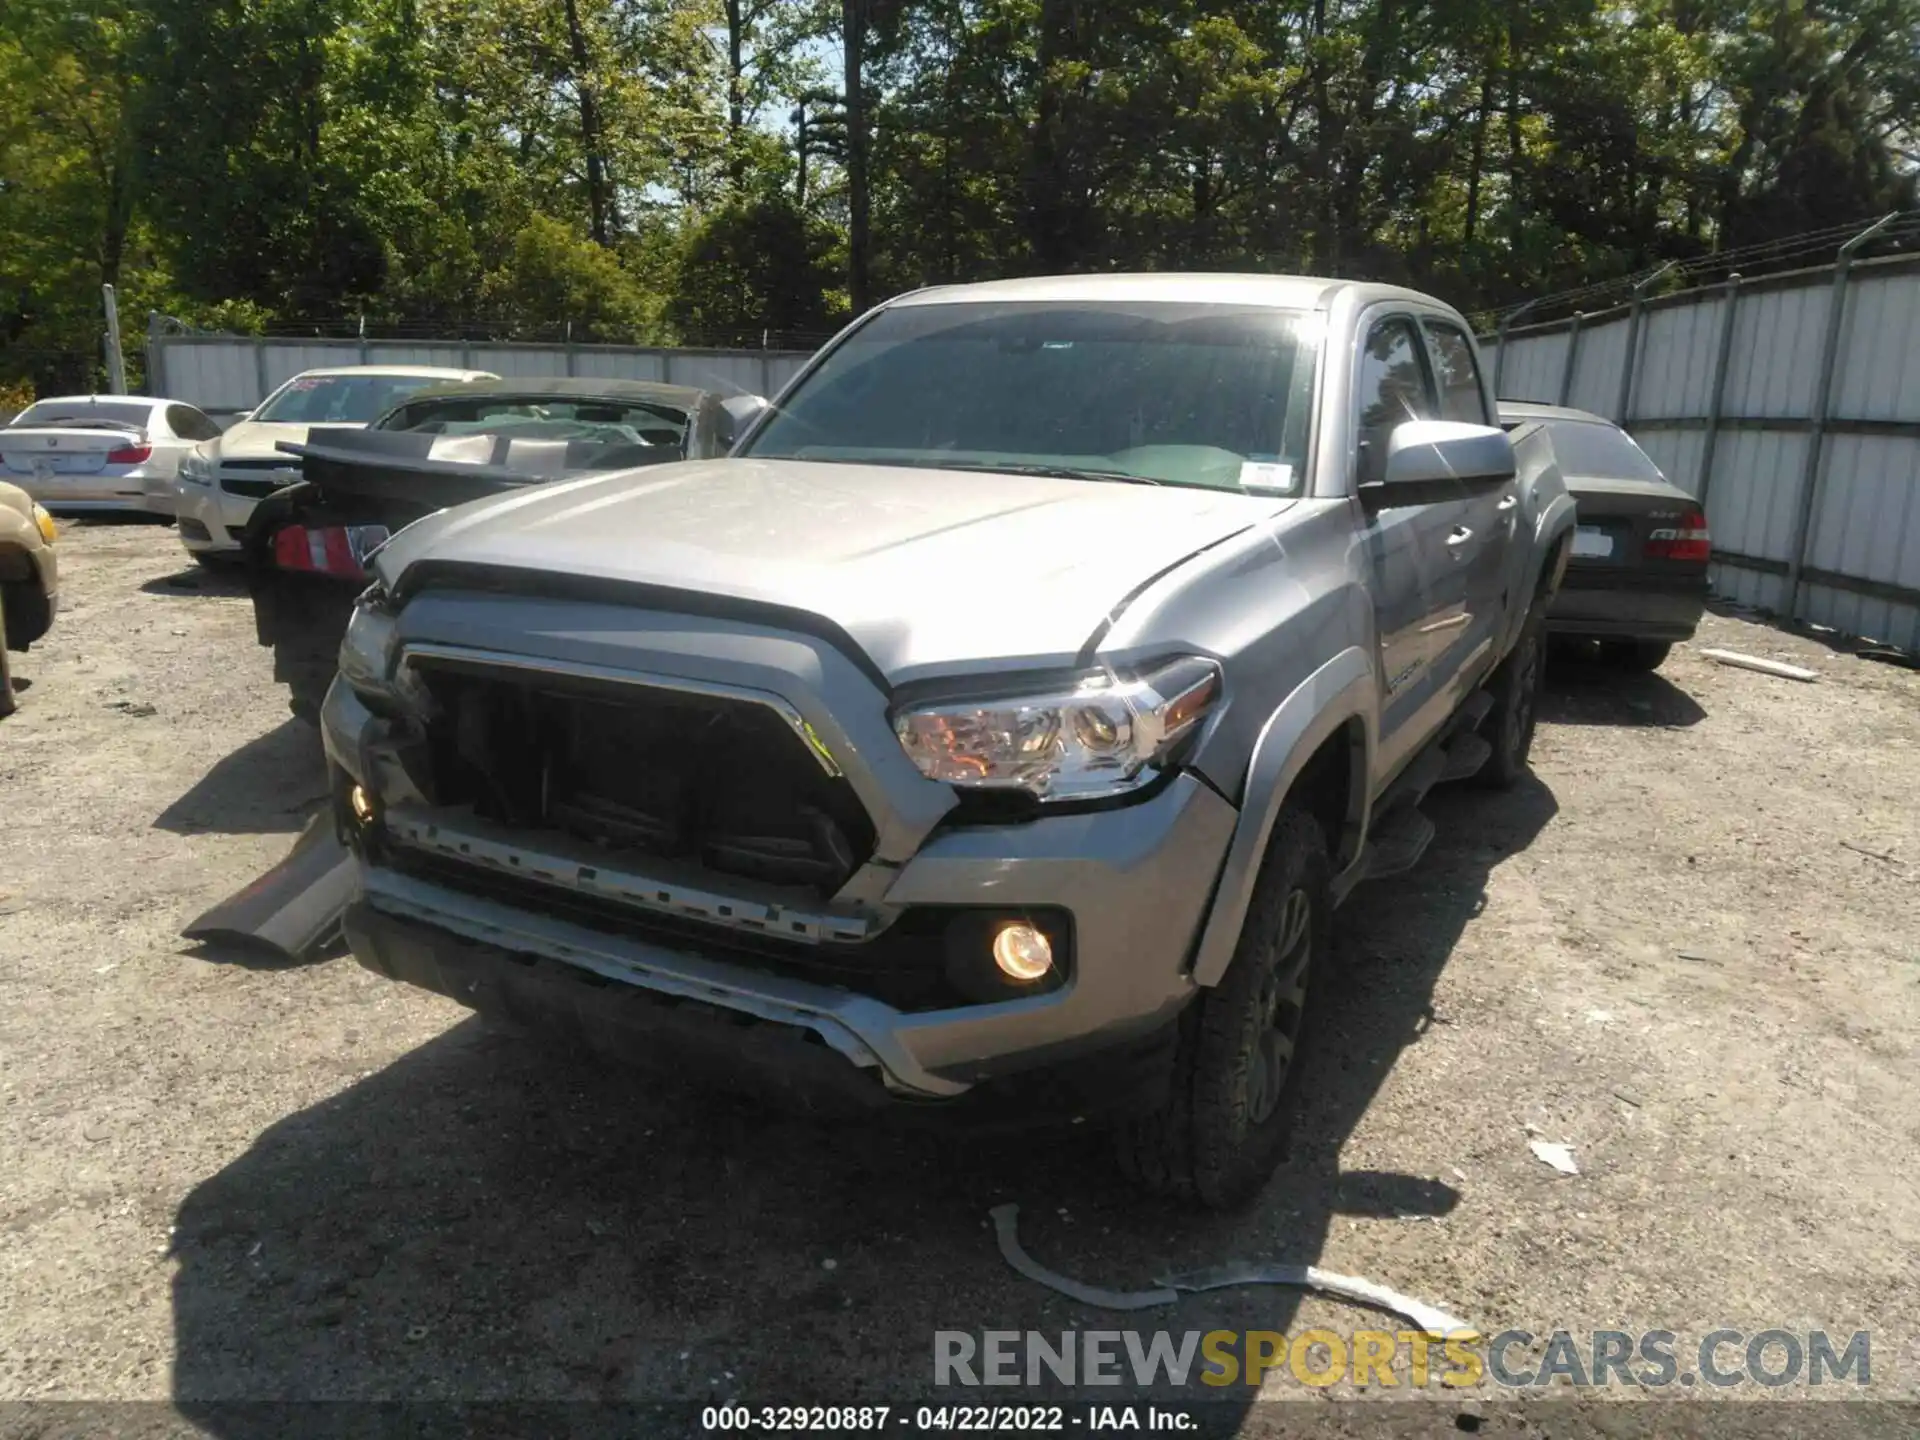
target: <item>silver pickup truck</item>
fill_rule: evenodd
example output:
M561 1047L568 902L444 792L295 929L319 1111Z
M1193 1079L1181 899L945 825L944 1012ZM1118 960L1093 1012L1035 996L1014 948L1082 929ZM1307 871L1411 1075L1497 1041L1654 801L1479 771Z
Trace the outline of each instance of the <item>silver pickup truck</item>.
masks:
M1434 833L1418 802L1441 780L1511 785L1525 773L1542 659L1542 616L1563 571L1574 506L1552 471L1519 476L1467 324L1448 306L1405 289L1310 278L1147 274L1024 280L912 292L851 324L745 432L729 458L581 478L458 506L409 525L375 554L322 715L340 829L359 859L360 891L344 927L362 964L568 1043L805 1100L1038 1118L1110 1114L1123 1167L1152 1189L1216 1207L1252 1196L1283 1156L1296 1062L1335 908L1359 883L1412 866Z

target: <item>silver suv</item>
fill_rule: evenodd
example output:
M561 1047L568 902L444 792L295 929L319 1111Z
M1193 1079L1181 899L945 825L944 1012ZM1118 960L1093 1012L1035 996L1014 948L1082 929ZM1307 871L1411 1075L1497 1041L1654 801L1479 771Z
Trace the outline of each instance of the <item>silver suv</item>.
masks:
M1411 866L1433 833L1417 802L1446 778L1513 784L1525 767L1541 660L1541 616L1561 573L1574 508L1553 476L1518 477L1468 326L1449 307L1409 290L1305 278L1156 275L1027 280L914 292L860 318L745 433L731 458L583 478L449 509L404 529L377 553L322 714L342 832L360 858L361 895L345 919L352 950L366 966L571 1042L805 1100L1038 1115L1111 1113L1126 1168L1152 1188L1218 1206L1251 1196L1281 1158L1298 1046L1335 906L1362 880Z

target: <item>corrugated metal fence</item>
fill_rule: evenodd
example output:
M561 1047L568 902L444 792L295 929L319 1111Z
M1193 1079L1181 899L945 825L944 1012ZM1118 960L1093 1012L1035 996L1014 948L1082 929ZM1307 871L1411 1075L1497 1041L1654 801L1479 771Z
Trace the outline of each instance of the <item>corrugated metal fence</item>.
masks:
M1663 296L1545 325L1517 328L1486 341L1502 398L1572 405L1621 421L1676 484L1703 500L1715 544L1714 585L1719 594L1773 613L1920 651L1920 257L1906 255L1779 274Z
M1571 405L1622 420L1672 480L1703 501L1715 541L1714 584L1720 594L1779 614L1920 651L1920 255L1789 272L1654 298L1484 339L1502 397ZM353 364L422 364L489 370L506 376L588 376L647 379L773 396L809 357L797 351L661 349L558 344L156 335L148 336L148 388L222 416L250 409L281 382L304 369Z
M424 365L483 370L510 377L570 376L647 380L696 386L724 393L775 394L809 357L804 351L664 349L592 345L443 341L416 341L153 334L147 340L149 393L191 403L219 419L252 409L278 385L304 370L365 364Z

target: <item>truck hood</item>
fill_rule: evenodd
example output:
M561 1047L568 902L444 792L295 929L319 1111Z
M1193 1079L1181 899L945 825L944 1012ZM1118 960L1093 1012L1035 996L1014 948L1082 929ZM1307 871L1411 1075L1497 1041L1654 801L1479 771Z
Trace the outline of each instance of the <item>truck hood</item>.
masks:
M421 562L568 575L663 587L807 611L839 625L894 684L928 675L1021 665L1070 664L1100 626L1145 583L1195 554L1288 508L1290 500L1210 490L898 467L743 459L688 462L552 484L444 510L401 531L378 553L375 570L390 588Z

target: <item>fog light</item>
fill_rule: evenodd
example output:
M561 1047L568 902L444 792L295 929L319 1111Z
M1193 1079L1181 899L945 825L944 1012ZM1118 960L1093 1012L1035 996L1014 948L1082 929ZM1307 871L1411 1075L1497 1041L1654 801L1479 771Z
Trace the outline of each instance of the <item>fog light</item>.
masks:
M1041 979L1051 970L1053 962L1051 945L1045 934L1029 924L1016 922L1004 925L996 932L992 944L992 952L998 968L1010 978L1024 983Z
M376 814L376 809L372 798L363 786L356 784L350 788L348 799L354 816L364 826L373 824Z

